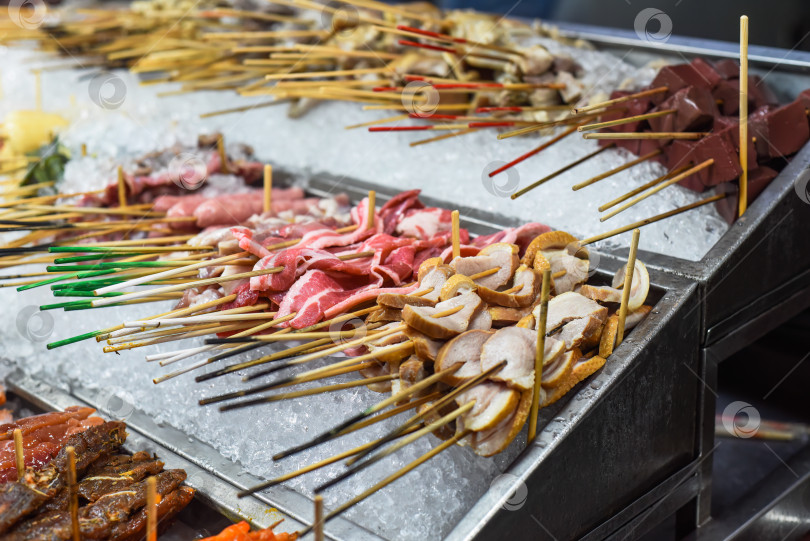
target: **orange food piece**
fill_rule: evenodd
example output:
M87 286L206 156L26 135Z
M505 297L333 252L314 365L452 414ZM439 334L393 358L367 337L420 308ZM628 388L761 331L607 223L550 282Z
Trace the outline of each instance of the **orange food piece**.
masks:
M200 540L202 541L241 541L238 536L247 534L250 530L250 526L245 520L227 527L217 535Z

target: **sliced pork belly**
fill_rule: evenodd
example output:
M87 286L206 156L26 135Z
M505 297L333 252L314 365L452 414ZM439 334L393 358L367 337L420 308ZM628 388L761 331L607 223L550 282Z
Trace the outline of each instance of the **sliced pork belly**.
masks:
M542 282L542 278L534 269L522 265L516 271L511 285L507 284L501 288L507 290L520 286L520 289L509 293L498 291L482 286L479 287L478 293L481 298L490 305L494 305L508 307L517 308L529 306L536 298L540 290Z
M403 309L403 319L408 325L432 338L439 339L447 339L467 330L471 320L483 304L479 296L473 292L469 292L439 303L434 307L415 307L407 304ZM442 313L461 306L460 311L441 317L433 317L434 314Z
M649 275L645 265L640 261L636 260L633 273L630 296L628 300L628 311L635 311L643 305L649 292L650 282ZM613 288L622 288L625 276L626 266L624 264L614 276L612 284Z
M534 363L536 348L536 332L518 327L505 327L495 332L483 345L481 351L481 370L485 371L494 367L504 360L508 362L505 367L491 376L491 379L507 383L510 387L522 390L532 389L534 381Z
M565 271L565 274L554 279L554 292L558 295L566 292L573 291L576 286L583 283L588 279L589 267L589 260L580 258L570 254L565 250L555 250L551 251L542 251L543 255L549 263L552 275Z
M567 292L556 296L551 299L548 304L547 321L546 327L547 333L553 332L563 325L573 320L591 316L596 318L603 322L607 316L608 309L594 301L585 297L579 293ZM536 306L533 313L536 321L539 315L540 306Z
M580 346L585 341L601 330L604 323L603 319L593 316L587 316L572 321L564 325L558 337L560 340L564 341L566 351Z
M493 321L491 316L488 310L482 309L477 312L470 321L468 329L473 330L482 330L487 331L491 329Z
M457 274L470 276L493 269L499 269L496 273L476 279L475 282L480 286L486 287L492 290L496 290L507 283L513 276L519 264L517 244L496 243L488 246L481 250L478 255L471 257L465 257L457 258L450 263Z
M553 360L549 363L544 363L544 367L543 371L541 384L547 388L552 388L561 383L570 375L576 362L581 356L581 352L577 349L569 351L563 351L562 342L558 340L559 348L559 352Z
M435 361L444 343L441 341L432 339L422 333L411 328L407 328L404 332L412 341L414 345L414 354L424 361Z
M577 292L588 298L598 302L602 302L621 303L621 290L612 287L604 286L595 286L584 284L579 289Z
M482 345L495 333L481 330L469 330L447 342L442 346L435 360L434 368L436 372L447 370L459 364L463 365L452 374L447 374L441 380L450 385L457 386L465 380L476 376L482 373L480 360Z
M459 394L456 399L457 405L462 406L474 400L474 406L463 417L462 421L465 428L475 431L487 430L494 427L514 412L519 401L520 394L502 383L490 381L485 381Z
M521 395L518 405L510 415L492 428L472 433L469 441L474 452L480 456L489 457L501 452L507 448L521 430L527 419L531 408L532 396L532 391L525 391ZM541 399L545 393L541 392Z

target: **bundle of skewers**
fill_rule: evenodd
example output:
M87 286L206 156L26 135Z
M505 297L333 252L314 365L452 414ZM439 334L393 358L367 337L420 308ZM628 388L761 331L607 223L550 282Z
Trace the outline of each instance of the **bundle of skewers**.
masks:
M91 408L71 407L62 412L48 413L20 419L15 422L0 425L0 440L3 444L3 480L0 484L0 536L9 540L54 539L104 539L117 540L154 539L158 532L166 529L174 517L192 501L195 490L182 484L187 476L183 470L163 470L164 463L146 451L123 455L121 448L127 438L126 425L120 421L106 421L94 415Z
M157 268L127 279L76 281L75 264L49 267L60 276L46 281L58 296L79 296L81 300L42 306L46 309L83 310L178 298L180 303L171 311L48 344L51 349L86 339L107 340L104 350L111 352L212 335L204 345L147 356L147 360L169 365L197 355L215 355L154 380L158 383L276 342L303 343L198 375L197 382L242 372L249 382L343 352L351 356L320 367L200 401L202 405L226 402L220 408L228 410L363 386L392 395L313 440L277 455L279 459L406 411L419 408L411 419L381 440L266 483L260 489L346 458L369 456L323 489L427 434L436 434L445 440L410 468L457 443L469 445L477 453L489 457L506 449L532 415L534 427L538 410L555 402L604 364L627 329L638 323L651 308L643 305L650 287L645 267L631 255L630 272L617 274L610 286L586 284L591 270L584 241L535 223L473 239L459 226L458 213L439 208L426 208L413 190L399 194L378 209L374 192L351 210L352 224L342 229L314 222L261 229L242 226L210 229L178 245L132 247L150 256L171 251L177 259L155 261ZM51 246L50 253L72 255L55 263L80 263L81 272L126 271L130 257L118 247ZM363 376L358 380L298 390L285 388L353 373ZM336 515L406 472L407 468L330 514ZM150 288L126 293L122 291L142 284Z
M151 76L146 84L181 82L181 88L166 95L204 90L227 90L243 96L272 95L274 101L221 111L230 112L292 101L291 115L297 116L319 101L334 100L367 103L377 108L406 110L403 95L419 109L435 95L443 112L474 111L476 105L499 107L525 106L530 117L543 117L549 111L560 110L557 100L560 93L568 104L580 98L584 86L579 80L580 68L571 57L554 55L537 43L523 44L526 37L551 35L551 31L512 20L466 11L441 12L431 5L413 4L391 5L373 0L348 0L326 4L304 0L274 0L261 9L248 10L209 5L182 6L179 2L156 1L135 3L128 9L62 9L55 20L49 20L40 28L18 28L9 20L2 25L9 30L3 41L36 39L43 49L81 59L81 67L124 68ZM172 24L177 16L183 16L182 24Z

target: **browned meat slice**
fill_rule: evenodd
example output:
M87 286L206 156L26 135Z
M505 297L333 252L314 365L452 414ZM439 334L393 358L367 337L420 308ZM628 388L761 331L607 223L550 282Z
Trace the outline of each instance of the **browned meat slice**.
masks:
M467 330L470 321L477 312L481 305L481 300L475 292L470 292L439 303L434 307L415 307L408 305L403 309L403 320L410 326L432 338L439 339L447 339ZM447 312L460 307L460 310L441 317L433 317L433 315Z
M453 269L450 266L444 265L440 258L434 258L438 260L435 265L431 266L429 260L423 263L418 273L419 287L417 293L428 291L420 297L429 301L438 302L439 298L439 294L444 284L454 273ZM424 263L428 263L427 267Z
M405 305L424 306L435 306L437 301L423 296L407 295L388 293L383 293L377 297L377 301L381 306L392 309L402 309Z
M194 495L194 489L185 486L181 486L161 499L157 505L158 530L159 534L167 528L175 516L190 503ZM136 512L128 522L115 525L111 532L111 539L118 541L139 541L144 538L147 520L146 509L144 508Z
M401 321L401 310L392 308L385 307L377 310L369 314L366 320L367 324L379 322L386 322Z
M650 282L649 275L645 265L640 261L636 260L633 273L630 296L628 300L628 312L635 311L643 305L649 292ZM623 288L624 279L625 277L626 265L621 267L614 276L612 284L613 288Z
M481 250L477 256L454 259L451 264L457 274L469 276L494 269L499 269L495 273L476 279L475 282L480 286L495 290L506 284L512 277L519 264L518 249L517 245L505 243L494 243Z
M643 305L636 310L631 312L626 315L625 322L625 331L633 328L651 312L652 306L647 305Z
M69 438L66 445L46 467L39 471L28 468L22 483L40 494L40 498L25 497L21 502L7 508L0 516L0 534L5 533L22 519L34 512L46 502L58 494L65 485L67 465L67 454L65 450L69 445L75 449L77 475L81 477L89 466L103 456L110 455L122 445L126 437L125 427L124 423L114 421L91 427ZM22 489L10 489L15 493L26 494ZM0 509L4 506L0 500Z
M572 235L563 231L547 231L534 238L528 246L521 261L524 265L537 267L536 262L536 255L545 251L566 249L573 255L580 255L586 258L588 257L587 251L579 245L579 241Z
M424 361L434 361L436 358L443 343L442 341L432 339L422 333L411 328L407 328L405 333L412 341L414 348L414 354Z
M599 302L621 303L621 290L605 286L595 286L584 284L579 288L578 293L592 300Z
M552 388L563 382L571 373L576 362L581 356L581 352L577 348L570 351L562 351L549 363L544 365L541 384L547 388Z
M460 407L474 400L474 406L463 417L462 421L465 428L475 431L486 430L492 428L513 413L519 401L519 393L502 383L491 381L485 381L459 394L455 400Z
M443 376L442 380L447 384L455 386L460 384L466 379L479 375L481 371L480 357L483 344L494 332L476 330L471 330L463 333L444 344L441 348L434 364L434 371L442 371L450 369L458 364L463 365L453 373Z
M417 357L413 356L399 365L399 380L402 391L404 390L425 378L426 372L423 361Z
M522 319L531 314L531 307L519 308L512 308L500 306L492 306L487 308L492 320L492 326L497 328L507 326L511 326L516 324Z
M391 373L391 366L386 362L377 361L371 366L360 370L360 374L365 378L371 378L388 375ZM384 393L392 391L392 381L369 383L367 386L370 390L377 392Z
M24 517L41 507L41 505L49 499L48 495L42 493L19 482L8 482L0 486L0 532L4 533L14 526L20 518Z
M568 392L577 384L598 370L605 364L605 358L598 356L587 359L582 356L575 364L569 376L557 386L548 390L545 399L541 404L541 407L545 407L557 401Z
M434 408L434 402L429 402L422 405L418 408L418 413L425 416L423 418L425 425L429 424L450 413L456 409L456 406L451 400L439 408ZM448 423L433 431L432 434L441 439L446 440L453 436L456 430L455 423Z
M531 389L534 381L534 364L536 348L536 332L531 330L518 327L505 327L497 331L486 340L481 349L481 370L485 371L497 365L503 361L507 362L506 366L491 376L493 380L505 382L508 386L521 390Z
M566 292L573 291L575 287L583 283L588 279L590 263L588 259L582 259L571 254L565 250L553 250L541 252L550 265L552 275L563 272L565 273L555 278L553 283L555 294L559 295Z
M488 310L482 308L476 313L470 321L468 328L470 330L482 330L487 331L491 329L493 321L491 316Z
M563 326L558 338L565 342L565 349L570 350L578 347L595 333L599 332L603 325L604 321L594 316L588 316L571 321Z
M479 286L478 293L482 299L490 305L518 308L528 306L532 304L536 298L540 290L542 279L534 269L521 265L515 272L514 278L511 286L505 286L501 288L503 291L496 291L483 286ZM510 293L503 292L509 291L520 286L520 288Z
M528 416L531 406L533 391L527 390L521 394L519 403L512 414L491 429L472 433L470 439L471 446L476 454L486 457L491 456L503 451L513 441L524 425Z
M78 485L78 495L92 503L105 494L116 492L141 480L148 476L160 473L163 469L164 463L158 460L150 460L131 463L127 465L120 465L107 471L103 471L91 476L85 476Z
M573 320L590 316L595 317L603 322L607 316L608 309L589 299L577 293L571 292L567 292L556 296L550 300L548 304L547 321L546 328L548 333L553 332L566 323ZM539 313L539 306L533 311L536 320Z

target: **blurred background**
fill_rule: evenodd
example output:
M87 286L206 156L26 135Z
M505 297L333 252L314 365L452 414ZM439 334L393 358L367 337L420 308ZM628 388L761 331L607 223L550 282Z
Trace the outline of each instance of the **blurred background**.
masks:
M632 31L635 17L642 8L657 8L666 13L672 20L674 34L678 35L735 42L739 40L737 19L742 13L750 17L750 44L810 51L810 0L712 0L708 1L688 0L465 0L441 0L437 3L444 8L472 8L493 13L603 26Z

